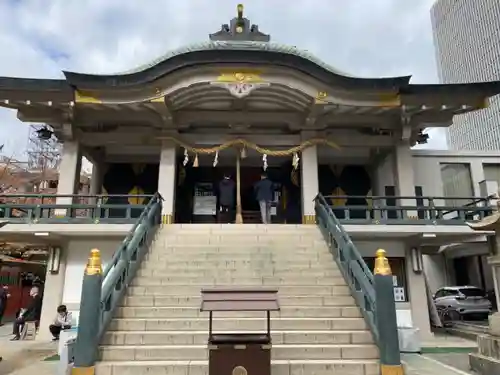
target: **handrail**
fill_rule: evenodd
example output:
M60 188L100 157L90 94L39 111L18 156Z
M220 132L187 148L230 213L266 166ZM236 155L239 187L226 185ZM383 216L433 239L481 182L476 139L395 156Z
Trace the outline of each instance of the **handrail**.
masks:
M117 251L115 251L112 257L112 260L108 263L104 269L103 274L103 279L105 280L107 276L113 267L115 267L121 255L122 251L125 251L137 229L139 225L150 210L152 206L158 203L157 198L161 201L164 200L158 192L150 200L133 226L127 234L120 247Z
M75 347L75 367L85 368L93 366L97 357L97 348L113 316L114 312L126 289L134 277L155 235L161 221L162 203L163 199L157 192L148 203L134 225L131 229L103 272L100 271L100 258L96 260L91 257L84 276L81 295L80 310L79 330ZM99 271L95 271L96 267L92 268L92 263L99 263ZM96 257L99 257L98 251Z
M134 276L138 266L144 254L153 238L150 231L154 232L161 221L161 203L163 199L159 193L156 193L150 201L136 222L127 235L123 243L113 256L112 262L106 268L103 273L103 277L101 295L101 308L103 308L101 321L99 325L99 342L108 324L116 307L116 303L122 296L125 288ZM132 260L135 268L126 270L131 265ZM115 296L113 292L118 292Z
M326 201L324 196L318 194L315 199L315 208L318 224L333 256L357 303L371 331L376 342L378 342L379 334L376 323L376 312L374 280L373 274L366 264L364 260L330 206Z
M415 196L324 196L325 202L330 206L341 223L346 224L399 224L452 225L463 224L481 220L492 213L491 196L482 198L474 197L437 197ZM447 201L451 199L456 200L465 200L463 205L451 205ZM344 201L341 205L329 203L333 199Z
M26 223L30 224L45 223L130 223L138 221L136 218L145 208L154 195L30 195L18 195L0 195L0 218L10 219L12 223ZM129 203L130 199L136 203Z

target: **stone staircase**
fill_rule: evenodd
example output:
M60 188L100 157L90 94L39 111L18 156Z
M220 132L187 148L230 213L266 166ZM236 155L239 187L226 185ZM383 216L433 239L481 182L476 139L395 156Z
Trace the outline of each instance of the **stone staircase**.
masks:
M96 375L208 375L207 356L208 314L200 312L200 289L212 286L261 286L278 287L281 311L273 314L271 323L273 343L272 375L378 375L378 350L354 300L317 227L310 225L227 225L201 224L197 225L170 225L162 228L111 324L100 348L100 360L96 365ZM265 332L265 313L248 312L214 313L214 331L223 332Z

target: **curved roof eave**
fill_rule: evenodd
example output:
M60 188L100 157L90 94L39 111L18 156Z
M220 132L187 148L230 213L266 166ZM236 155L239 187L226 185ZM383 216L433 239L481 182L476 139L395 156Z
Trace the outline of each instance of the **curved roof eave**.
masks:
M131 71L107 75L85 74L64 71L65 77L70 84L81 89L123 88L148 83L181 69L197 65L203 65L216 63L239 64L245 63L258 64L269 64L291 68L300 71L328 84L353 89L396 90L409 84L411 76L383 78L359 78L348 75L337 70L311 54L293 47L273 43L251 42L207 42L177 49L148 64Z

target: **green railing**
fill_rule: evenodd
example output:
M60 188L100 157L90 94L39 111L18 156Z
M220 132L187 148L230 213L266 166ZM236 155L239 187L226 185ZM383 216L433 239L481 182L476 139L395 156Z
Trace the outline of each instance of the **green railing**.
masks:
M42 223L134 223L146 207L154 195L65 195L9 194L0 196L0 219L5 219L12 223L27 223L31 224Z
M380 261L387 263L386 271L380 270L375 274L370 270L340 221L336 216L328 201L319 193L315 200L316 221L343 276L350 289L352 294L358 305L380 351L380 362L382 367L401 367L394 295L392 280L384 250L377 251L376 267Z
M78 334L74 349L74 368L89 368L93 366L97 358L99 344L112 318L119 301L122 299L127 287L134 277L149 247L153 240L161 220L162 200L161 196L157 193L150 199L134 225L103 271L100 267L100 256L98 251L93 250L86 269L83 281L80 308Z
M458 225L481 220L492 213L491 201L492 197L481 198L475 197L438 197L416 196L324 196L325 203L330 206L341 224L378 224L413 225L417 224L428 225Z

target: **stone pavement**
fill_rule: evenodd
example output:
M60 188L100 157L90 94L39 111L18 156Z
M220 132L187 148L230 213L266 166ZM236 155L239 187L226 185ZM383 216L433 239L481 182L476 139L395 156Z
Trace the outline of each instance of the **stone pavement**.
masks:
M4 357L0 365L0 375L30 375L34 374L41 375L54 375L57 362L42 362L43 359L57 352L56 343L39 342L31 340L29 341L22 341L10 342L12 326L10 323L0 327L0 356Z
M475 375L476 373L468 369L468 353L441 353L439 354L426 354L422 355L414 354L403 354L402 358L406 365L407 370L406 375Z

